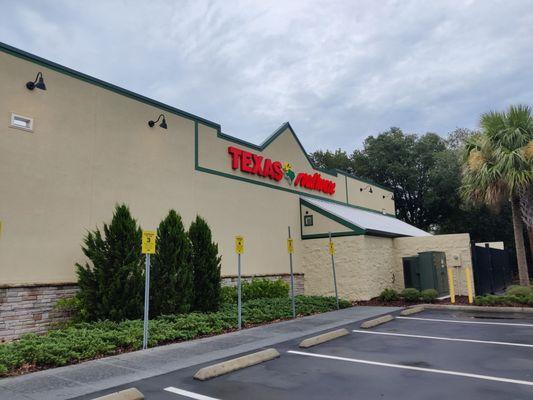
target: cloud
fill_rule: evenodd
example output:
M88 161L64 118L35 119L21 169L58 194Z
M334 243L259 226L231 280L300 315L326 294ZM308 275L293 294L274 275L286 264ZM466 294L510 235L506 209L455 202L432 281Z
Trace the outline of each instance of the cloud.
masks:
M444 135L456 127L475 127L480 114L491 109L501 109L512 103L532 101L533 85L528 73L533 69L533 8L525 1L426 2L422 1L226 1L222 2L184 1L95 1L82 3L63 0L45 3L39 1L5 2L2 9L9 16L0 27L0 40L25 50L220 123L224 132L259 143L283 122L289 120L308 150L340 147L349 151L361 146L365 137L395 126L416 134L431 131Z

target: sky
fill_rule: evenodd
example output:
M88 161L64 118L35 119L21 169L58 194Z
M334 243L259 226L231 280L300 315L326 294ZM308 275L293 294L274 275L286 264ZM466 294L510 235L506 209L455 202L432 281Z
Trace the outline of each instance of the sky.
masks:
M0 26L0 41L218 123L225 133L259 144L283 123L289 121L307 150L342 148L349 152L362 147L365 138L396 126L409 133L422 134L429 131L445 136L457 127L476 128L481 114L490 110L500 110L517 103L533 104L533 0L479 1L373 1L354 0L304 1L252 1L106 0L74 1L0 0L0 9L4 17Z

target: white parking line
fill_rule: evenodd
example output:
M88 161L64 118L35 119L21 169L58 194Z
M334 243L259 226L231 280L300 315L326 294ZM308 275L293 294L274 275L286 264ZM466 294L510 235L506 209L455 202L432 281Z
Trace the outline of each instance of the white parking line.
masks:
M491 341L470 339L453 338L447 337L425 336L421 335L409 334L394 333L373 331L357 330L353 330L354 333L358 333L380 335L394 336L416 338L449 341L466 342L473 343L488 344L509 346L524 347L533 348L533 344L528 344L508 342Z
M416 320L436 322L445 322L454 323L469 324L492 325L512 326L527 327L533 327L533 324L508 323L479 321L465 321L459 320L439 319L429 318L413 317L409 317L397 316L396 319Z
M172 393L198 400L220 400L215 398L188 391L181 389L173 387L168 387L164 389L164 390Z
M401 369L432 373L456 376L478 379L523 385L533 386L533 382L492 376L460 372L447 370L443 370L428 368L417 367L398 364L371 361L367 360L356 359L320 354L288 350L287 353L305 356L335 360L356 363L379 366Z

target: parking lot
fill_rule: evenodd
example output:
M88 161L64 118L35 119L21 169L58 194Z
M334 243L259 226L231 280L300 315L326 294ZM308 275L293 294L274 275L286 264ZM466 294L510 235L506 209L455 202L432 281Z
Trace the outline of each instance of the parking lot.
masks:
M81 398L88 399L133 386L139 389L148 400L209 399L393 399L533 399L533 315L519 314L426 311L407 317L396 316L396 320L366 331L359 328L360 323L347 325L350 335L304 350L298 347L299 340L288 341L274 347L282 354L279 358L206 381L196 381L192 377L201 365L158 376Z

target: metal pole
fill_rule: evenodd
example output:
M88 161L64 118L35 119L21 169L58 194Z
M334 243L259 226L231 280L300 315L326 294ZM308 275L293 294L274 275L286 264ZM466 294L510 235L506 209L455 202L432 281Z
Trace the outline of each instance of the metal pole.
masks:
M295 298L294 289L294 282L293 265L292 252L289 252L290 266L290 272L291 292L292 308L292 312L293 318L296 318ZM288 226L288 238L291 239L291 233L290 226Z
M242 327L242 314L241 293L241 254L238 254L238 280L237 284L238 304L238 329L240 330Z
M334 284L335 290L336 304L338 310L339 308L339 303L337 286L336 275L335 266L334 255L332 251L331 253L331 258L333 274ZM332 241L331 236L331 232L329 232L329 242L331 243Z
M148 333L149 311L149 295L150 273L150 254L145 254L145 288L144 311L144 315L143 338L143 349L147 349L148 339Z

